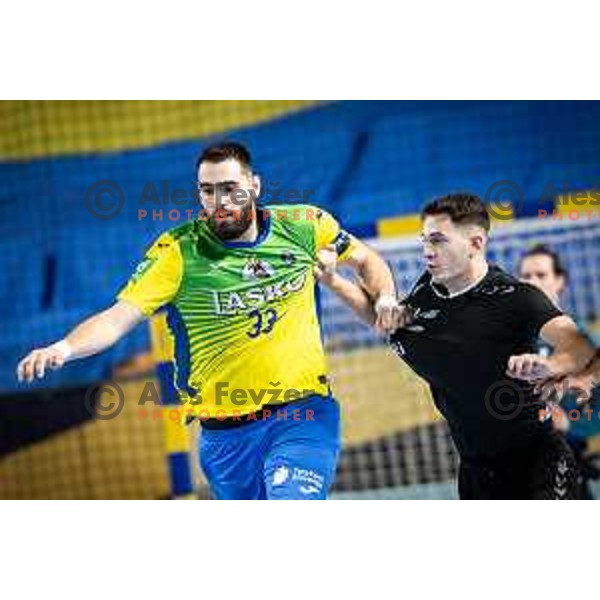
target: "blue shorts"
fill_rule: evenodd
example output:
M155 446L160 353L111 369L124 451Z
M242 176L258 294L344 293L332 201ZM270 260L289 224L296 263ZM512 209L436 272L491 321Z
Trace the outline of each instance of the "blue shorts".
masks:
M214 497L220 499L326 499L327 492L334 478L340 446L340 412L338 403L334 398L315 395L299 400L279 409L273 408L270 417L231 428L214 430L203 427L199 443L200 461Z

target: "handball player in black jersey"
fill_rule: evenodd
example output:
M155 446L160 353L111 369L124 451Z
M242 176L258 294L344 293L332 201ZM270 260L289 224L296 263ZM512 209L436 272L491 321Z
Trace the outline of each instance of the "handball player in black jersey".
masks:
M534 389L545 381L553 381L584 370L594 363L595 350L578 330L571 318L565 315L538 289L487 263L485 255L490 222L486 207L478 197L468 194L452 194L429 203L422 211L422 240L426 270L403 301L404 310L397 327L390 335L389 342L400 357L429 384L435 404L447 421L460 456L459 495L463 499L575 499L577 495L577 466L571 450L549 421L544 403ZM373 304L365 289L338 275L325 252L318 277L369 323L375 323ZM544 339L556 350L551 357L542 357L535 353L538 336Z

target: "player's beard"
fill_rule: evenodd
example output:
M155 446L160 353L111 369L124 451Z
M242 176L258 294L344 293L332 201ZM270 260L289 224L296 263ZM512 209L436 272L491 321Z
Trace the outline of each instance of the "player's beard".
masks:
M228 241L238 238L245 233L252 223L253 219L252 214L254 207L253 202L249 202L234 210L218 209L210 215L208 222L209 225L217 237L224 241ZM230 218L222 218L224 213Z

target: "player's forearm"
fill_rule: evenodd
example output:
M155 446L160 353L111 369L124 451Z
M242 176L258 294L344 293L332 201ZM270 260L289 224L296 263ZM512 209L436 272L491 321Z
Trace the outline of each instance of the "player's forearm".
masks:
M562 377L579 373L587 367L594 356L596 349L591 345L586 336L581 333L573 320L564 314L549 320L542 328L539 335L555 350L549 358L544 359L550 378Z
M563 376L578 373L589 368L591 362L594 358L595 350L589 343L585 337L578 333L570 337L566 343L556 347L553 354L548 360L551 370L557 376Z
M357 272L369 293L374 300L383 297L390 296L395 298L396 292L394 280L390 268L380 255L369 248L365 246L363 255L359 261L355 265Z
M72 330L62 341L67 352L67 361L86 357L100 353L109 348L127 333L144 318L142 312L136 307L126 302L118 301L114 305L84 321Z
M583 371L581 375L585 377L589 377L592 385L591 387L595 387L600 386L600 349L598 349L592 359L588 365Z
M108 349L122 337L123 332L113 320L108 309L95 315L84 321L74 328L63 340L66 344L65 348L68 354L66 360L73 360L90 356L100 353Z
M366 292L357 285L349 280L335 273L324 283L339 297L364 321L369 325L373 325L376 320L376 314L371 301Z

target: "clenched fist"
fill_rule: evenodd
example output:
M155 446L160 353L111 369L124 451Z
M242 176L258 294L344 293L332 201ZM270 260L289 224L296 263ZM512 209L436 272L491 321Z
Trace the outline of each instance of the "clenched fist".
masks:
M531 382L538 382L552 378L557 374L553 372L550 359L536 354L523 354L521 355L511 356L508 362L506 373L510 377Z
M314 274L318 281L326 285L330 283L336 272L337 262L337 253L334 245L330 245L318 251L317 256L317 262L314 269Z
M377 330L383 333L390 333L405 325L407 320L408 311L407 307L400 305L395 295L383 295L378 298L375 304L374 308L377 316L375 326Z

